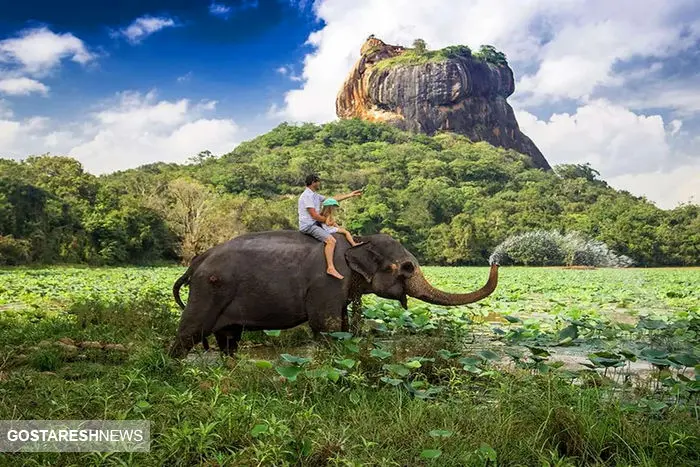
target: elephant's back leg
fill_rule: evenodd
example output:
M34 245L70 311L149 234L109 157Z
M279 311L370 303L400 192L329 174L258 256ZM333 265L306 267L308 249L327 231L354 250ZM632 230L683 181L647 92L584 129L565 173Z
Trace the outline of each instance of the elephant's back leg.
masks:
M192 276L188 301L182 314L175 339L168 353L175 358L180 358L184 356L198 343L210 335L219 316L236 294L236 283L230 278L223 277L216 272L212 273L200 270Z

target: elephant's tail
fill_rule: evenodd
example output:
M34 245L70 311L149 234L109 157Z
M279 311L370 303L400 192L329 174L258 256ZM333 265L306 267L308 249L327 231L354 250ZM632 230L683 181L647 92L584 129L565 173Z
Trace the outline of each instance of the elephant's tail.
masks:
M191 260L190 265L184 274L179 278L175 282L173 288L173 293L175 300L181 309L185 310L185 305L182 301L179 293L180 289L183 285L189 285L192 275L203 259L208 256L208 252L207 252L197 255Z
M173 288L173 292L175 300L181 309L185 310L185 305L182 301L179 293L181 286L189 284L191 276L191 266L182 276L175 281Z

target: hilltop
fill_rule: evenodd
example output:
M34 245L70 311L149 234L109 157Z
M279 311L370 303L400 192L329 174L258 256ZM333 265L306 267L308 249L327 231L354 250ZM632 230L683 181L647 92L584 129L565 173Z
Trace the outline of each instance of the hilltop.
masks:
M338 94L336 101L336 113L341 119L358 118L369 121L388 123L400 129L431 135L445 130L467 136L473 141L486 141L495 146L512 149L529 156L536 167L551 171L549 163L530 138L521 132L512 108L506 100L515 90L514 75L503 53L488 45L483 46L475 54L465 45L453 46L433 51L427 49L423 41L417 40L411 49L388 44L371 35L362 46L360 57L349 74Z

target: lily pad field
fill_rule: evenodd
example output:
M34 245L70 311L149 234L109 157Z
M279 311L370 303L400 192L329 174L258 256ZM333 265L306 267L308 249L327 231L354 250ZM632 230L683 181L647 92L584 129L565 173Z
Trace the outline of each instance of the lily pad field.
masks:
M151 465L322 466L513 465L534 466L607 465L663 466L700 465L700 268L636 269L597 269L501 267L498 287L490 297L466 307L442 308L411 299L407 311L396 302L365 295L362 309L352 313L353 333L337 332L315 342L306 326L281 331L245 332L240 350L233 358L221 356L212 337L209 352L199 346L185 359L177 362L165 354L178 326L180 312L171 293L172 283L185 271L183 267L115 268L52 267L0 269L0 419L49 420L150 419L150 453L2 453L0 465ZM450 291L470 291L482 286L489 272L487 267L424 267L425 274L433 284Z

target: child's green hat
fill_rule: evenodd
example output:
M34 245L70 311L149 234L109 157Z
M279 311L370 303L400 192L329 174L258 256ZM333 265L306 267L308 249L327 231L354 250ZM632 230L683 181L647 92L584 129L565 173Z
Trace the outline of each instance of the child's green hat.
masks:
M338 201L333 198L328 198L324 200L322 205L325 206L339 206L339 205Z

